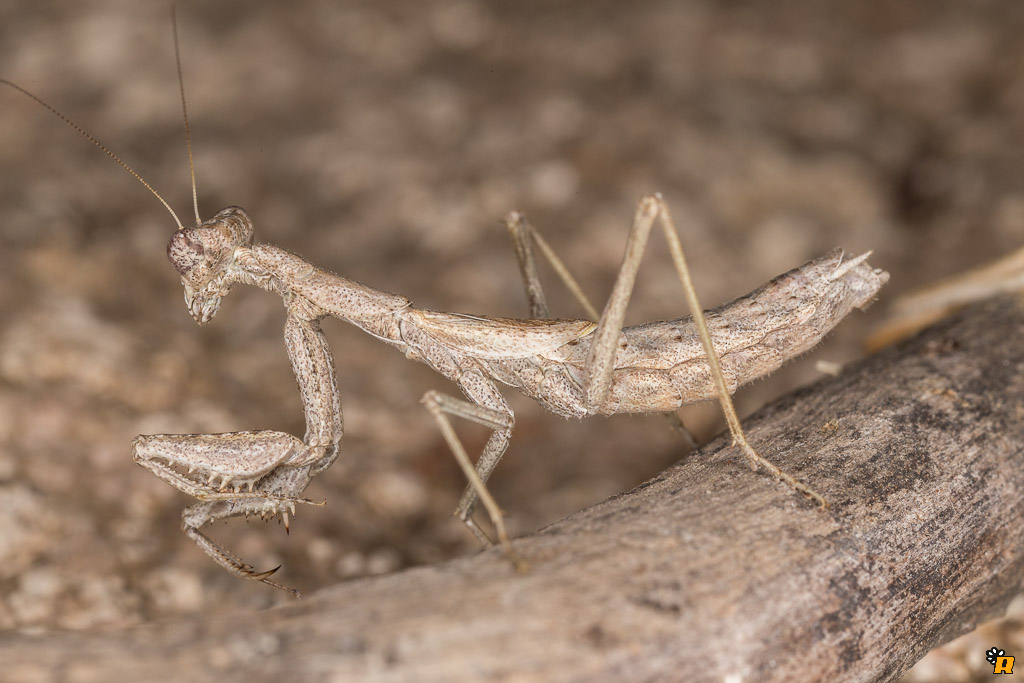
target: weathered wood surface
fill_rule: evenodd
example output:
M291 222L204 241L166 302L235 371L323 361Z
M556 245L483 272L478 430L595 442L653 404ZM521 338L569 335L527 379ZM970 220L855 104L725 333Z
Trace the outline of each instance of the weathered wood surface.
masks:
M894 679L928 650L1001 611L1018 589L1024 561L1024 305L1006 298L970 309L913 341L849 367L843 374L784 398L746 421L750 436L761 452L829 497L833 507L825 512L761 474L753 474L724 438L635 490L588 509L516 543L533 570L516 576L498 550L446 564L340 585L263 613L220 614L132 629L0 637L0 678L6 681L50 680L337 681L869 681Z

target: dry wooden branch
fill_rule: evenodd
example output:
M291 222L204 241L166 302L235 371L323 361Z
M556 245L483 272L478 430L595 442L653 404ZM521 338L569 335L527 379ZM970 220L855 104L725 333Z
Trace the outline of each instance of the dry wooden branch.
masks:
M908 343L847 368L845 373L782 399L747 421L750 438L771 458L828 496L833 506L828 512L746 467L743 457L720 438L687 461L632 491L565 519L516 545L533 570L516 576L499 549L438 566L341 585L259 614L221 616L108 632L7 635L0 642L4 681L36 680L56 666L69 680L422 681L528 680L533 681L891 681L932 648L1000 611L1017 591L1024 564L1024 371L1024 304L1005 298L969 309Z

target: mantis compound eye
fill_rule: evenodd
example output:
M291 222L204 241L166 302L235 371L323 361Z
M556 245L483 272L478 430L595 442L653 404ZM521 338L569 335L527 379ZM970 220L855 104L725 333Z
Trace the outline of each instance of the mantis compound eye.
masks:
M167 246L167 257L176 270L183 276L187 276L204 259L205 249L195 233L195 228L185 228L174 232Z

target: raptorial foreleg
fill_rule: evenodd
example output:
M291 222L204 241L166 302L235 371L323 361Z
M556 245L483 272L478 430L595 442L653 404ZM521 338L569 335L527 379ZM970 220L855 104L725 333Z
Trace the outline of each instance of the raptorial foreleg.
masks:
M301 440L287 433L274 431L250 431L219 434L157 435L136 437L132 447L133 459L165 481L203 502L187 507L183 514L184 533L221 566L237 576L266 583L297 595L295 591L267 579L275 570L258 572L200 532L200 527L212 521L240 515L281 516L286 529L297 504L320 504L300 496L314 476L328 467L337 457L342 430L341 406L332 357L317 320L289 311L285 329L285 344L299 387L307 424L305 439Z
M182 524L184 533L215 561L232 574L241 578L259 581L298 596L298 591L269 580L279 567L260 572L217 544L200 531L201 527L218 520L238 516L259 516L264 519L280 516L287 532L289 528L289 514L295 514L295 503L287 498L304 490L308 485L311 478L309 465L301 467L280 466L260 481L258 487L268 493L275 494L285 500L242 498L210 502L203 502L187 507L182 514Z
M305 449L304 443L287 433L266 430L210 434L183 434L139 435L132 443L132 457L136 462L181 491L200 500L257 499L271 499L283 502L311 502L300 498L275 496L256 488L259 481L266 475Z
M228 572L239 578L258 581L287 592L296 597L301 597L301 593L297 590L273 581L268 578L273 575L280 569L281 564L267 571L257 572L253 566L245 563L216 543L196 528L185 523L183 532L202 550ZM184 515L187 516L191 508L187 508Z
M309 483L309 466L294 467L284 464L307 449L305 444L289 434L271 431L216 434L138 436L133 443L132 454L136 462L185 493L203 501L185 509L183 513L183 532L215 561L236 576L259 581L297 595L297 591L267 580L277 569L259 573L198 531L200 527L214 520L240 515L281 516L287 529L290 513L294 514L296 504L318 504L299 496Z
M290 459L287 464L294 466L312 464L311 476L315 476L331 465L338 457L340 440L343 434L343 418L340 394L337 384L334 361L318 319L306 319L290 311L286 323L284 333L286 349L296 378L304 411L306 426L304 441L306 450Z

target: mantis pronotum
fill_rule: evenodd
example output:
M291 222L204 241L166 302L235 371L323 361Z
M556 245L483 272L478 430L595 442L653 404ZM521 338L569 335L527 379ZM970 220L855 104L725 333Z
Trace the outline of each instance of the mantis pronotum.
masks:
M734 440L750 461L825 506L824 497L761 457L746 439L729 395L739 386L768 373L812 347L851 310L868 304L889 275L866 264L867 254L848 260L837 250L782 275L752 293L704 314L693 289L682 248L667 207L658 194L640 200L614 290L600 315L586 301L568 272L522 215L511 213L506 222L513 236L532 315L527 319L504 319L415 309L405 297L380 291L323 270L280 248L253 242L253 223L242 209L232 206L203 223L196 208L196 227L179 226L168 244L168 257L181 276L188 310L200 325L212 319L233 284L250 284L280 295L286 307L285 344L302 396L307 428L303 440L279 431L138 436L131 447L134 459L162 479L200 501L183 511L184 532L230 573L296 593L270 580L277 568L259 572L213 542L200 529L212 521L240 515L280 516L287 527L296 505L312 503L301 497L311 480L336 460L343 429L341 403L331 354L320 328L320 319L330 315L349 322L425 364L456 383L469 401L430 390L423 400L470 482L456 512L484 545L492 541L474 522L473 512L478 499L487 510L500 543L513 555L500 510L485 483L504 453L513 429L513 414L498 389L498 383L515 388L555 414L566 417L671 411L684 404L719 398ZM693 317L622 327L646 239L657 224L665 235ZM592 320L549 318L532 250L540 249L589 311ZM474 465L448 421L452 414L490 427L492 434ZM103 145L37 97L8 81L0 81L36 100L88 138L138 178L174 214L163 198Z

